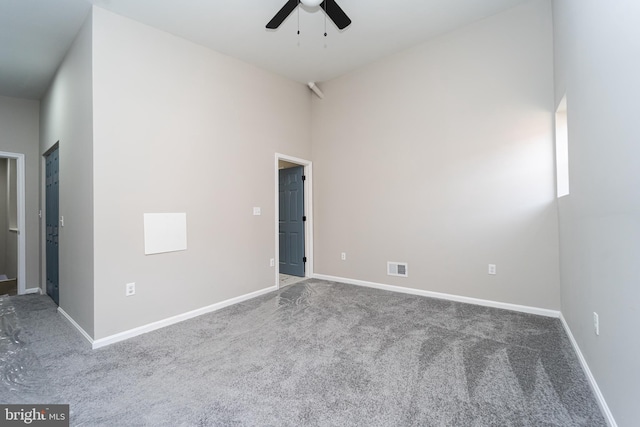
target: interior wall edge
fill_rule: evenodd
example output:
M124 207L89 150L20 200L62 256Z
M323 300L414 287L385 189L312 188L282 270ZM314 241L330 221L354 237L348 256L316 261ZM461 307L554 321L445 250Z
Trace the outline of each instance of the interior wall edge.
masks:
M580 363L598 404L605 419L610 427L617 427L617 424L594 377L580 349L566 320L560 311L560 319L564 329L578 358Z
M475 298L451 294L423 290L421 289L411 288L353 279L320 274L315 274L311 277L318 279L372 288L395 292L434 298L489 307L514 311L548 317L558 318L562 315L560 311L536 307L527 306L503 302Z
M213 312L232 305L249 300L276 290L278 286L270 286L260 290L229 299L151 323L112 335L97 339L92 338L72 317L58 306L58 311L78 330L89 343L94 350L103 347L140 335L209 313ZM565 329L570 330L560 311L468 297L385 284L314 273L309 277L317 279L402 293L428 297L520 312L554 318L561 318ZM580 352L576 350L584 367L586 363ZM573 336L569 334L574 348L578 349ZM594 393L600 399L602 395L594 389ZM593 377L589 373L587 375L591 383Z
M602 413L609 426L616 427L618 426L581 351L566 320L560 311L539 308L441 293L359 280L319 274L314 274L312 278L371 288L453 301L544 316L548 317L559 318L582 367ZM187 320L245 301L249 300L276 290L278 286L271 286L261 290L230 299L162 320L103 338L95 340L68 314L60 306L57 311L74 327L75 327L94 349L103 347Z
M206 314L220 310L229 306L249 300L278 289L276 285L216 303L190 311L167 318L125 331L101 338L89 340L94 350L103 347L140 335L175 324Z
M57 310L72 326L76 328L87 341L93 346L94 339L74 320L72 316L67 313L66 312L62 307L58 306Z

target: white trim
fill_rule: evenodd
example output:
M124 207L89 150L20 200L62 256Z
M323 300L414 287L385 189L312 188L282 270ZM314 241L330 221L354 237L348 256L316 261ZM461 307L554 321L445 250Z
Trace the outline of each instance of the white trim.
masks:
M37 294L42 295L42 289L38 287L34 288L30 288L26 289L25 290L24 294Z
M86 335L85 336L91 342L93 350L99 348L137 336L149 332L168 326L205 314L216 311L229 306L248 300L273 291L277 290L276 285L247 294L236 297L204 307L141 326L109 336L95 340L93 340ZM82 329L73 322L74 325L83 333Z
M307 160L278 153L275 153L275 169L274 178L275 184L274 188L275 196L274 208L275 216L275 274L275 284L278 289L280 284L279 277L279 178L278 172L279 168L279 160L285 161L303 166L306 179L304 182L304 194L305 214L307 218L305 226L305 254L307 261L305 268L305 277L309 278L314 277L313 236L313 171L312 162Z
M68 314L60 307L58 307L58 312L74 326L83 336L86 339L93 345L94 342L90 335Z
M395 292L417 295L460 302L496 308L503 309L556 318L560 317L560 312L556 310L545 309L508 303L480 299L417 289L377 283L320 274L315 274L313 277L318 279L343 283L385 290Z
M17 181L16 185L17 195L17 216L18 248L18 274L17 287L18 295L26 294L26 227L25 229L26 222L25 218L26 212L25 203L26 199L25 192L25 155L21 153L13 153L0 151L0 158L5 158L16 159L17 171L16 170Z
M46 294L46 271L46 205L46 159L43 154L40 158L40 184L39 188L40 192L39 209L39 248L40 252L39 269L40 282L39 287L43 290L43 294Z
M566 320L562 314L560 314L560 319L565 330L569 338L574 350L577 355L583 370L587 378L603 415L605 419L610 427L617 427L617 424L600 390L594 377L591 372L585 359L576 341Z

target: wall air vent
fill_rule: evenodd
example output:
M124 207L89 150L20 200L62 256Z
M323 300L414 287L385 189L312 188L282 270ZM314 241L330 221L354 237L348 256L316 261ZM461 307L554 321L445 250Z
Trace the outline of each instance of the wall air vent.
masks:
M406 263L392 262L388 262L387 265L387 274L390 276L408 277L408 264Z

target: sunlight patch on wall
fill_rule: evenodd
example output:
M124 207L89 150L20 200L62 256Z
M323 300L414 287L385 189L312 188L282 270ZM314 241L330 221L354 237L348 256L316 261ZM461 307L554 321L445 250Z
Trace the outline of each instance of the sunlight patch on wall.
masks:
M556 130L555 131L556 157L556 169L557 191L557 197L562 197L569 194L569 164L568 141L567 110L566 94L560 103L556 112L555 119Z

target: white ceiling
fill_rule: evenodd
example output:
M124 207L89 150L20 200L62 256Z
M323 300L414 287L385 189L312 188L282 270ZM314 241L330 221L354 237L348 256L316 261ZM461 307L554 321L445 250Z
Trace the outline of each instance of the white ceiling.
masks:
M85 18L92 4L198 43L300 82L320 82L329 80L366 64L482 18L501 12L527 0L336 0L353 22L346 30L339 31L330 20L326 20L328 37L324 37L325 16L323 11L302 8L295 12L275 31L265 29L266 24L287 0L0 0L0 95L36 99L40 98ZM298 18L301 35L297 36Z

